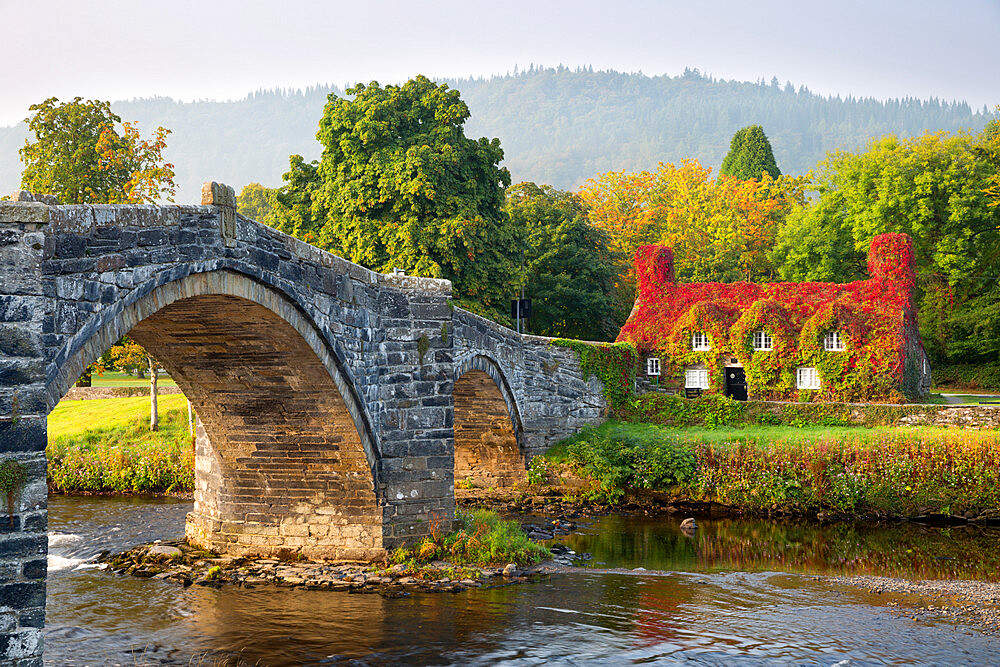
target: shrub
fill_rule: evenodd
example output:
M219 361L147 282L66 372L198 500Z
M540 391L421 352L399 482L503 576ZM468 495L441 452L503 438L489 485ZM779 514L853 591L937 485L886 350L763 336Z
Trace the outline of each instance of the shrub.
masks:
M431 535L412 547L397 549L390 558L391 562L399 563L412 562L420 563L435 560L446 560L455 565L476 565L485 566L513 562L519 564L535 563L550 556L548 549L530 540L516 521L502 519L496 512L484 510L464 511L460 510L455 513L459 527L447 534L440 535L433 531Z
M171 409L161 415L160 431L149 432L148 417L137 417L122 426L91 429L78 434L62 436L49 443L46 451L48 458L48 481L50 489L61 492L92 493L162 493L191 491L194 486L194 454L188 429L186 412Z
M970 508L993 509L1000 507L1000 432L935 428L750 428L739 431L675 431L657 426L611 422L585 431L561 443L572 465L596 482L591 496L614 504L630 489L648 489L667 492L687 500L717 502L752 510L780 509L807 512L830 510L861 513L874 511L906 515L928 510L955 512Z

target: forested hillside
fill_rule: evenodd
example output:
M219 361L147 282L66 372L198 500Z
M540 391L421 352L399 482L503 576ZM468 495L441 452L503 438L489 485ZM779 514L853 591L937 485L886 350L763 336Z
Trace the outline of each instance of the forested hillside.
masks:
M869 137L890 133L906 136L929 130L981 129L992 116L985 110L973 111L967 104L914 99L886 101L820 96L787 83L720 81L691 70L674 77L600 71L534 68L510 75L448 82L460 90L473 115L465 128L468 136L500 137L514 182L529 180L571 189L607 170L653 168L657 162L693 157L714 168L721 164L734 131L749 124L762 124L771 142L779 167L785 173L804 173L834 148L859 149ZM257 92L240 101L179 103L165 97L115 103L112 108L124 118L138 120L144 135L160 124L172 130L166 155L176 166L179 202L195 201L204 180L221 180L239 188L251 181L277 186L293 152L313 159L320 152L315 136L327 93L336 88L318 87L303 91ZM26 134L23 126L0 129L0 192L8 192L18 186L21 167L17 154Z

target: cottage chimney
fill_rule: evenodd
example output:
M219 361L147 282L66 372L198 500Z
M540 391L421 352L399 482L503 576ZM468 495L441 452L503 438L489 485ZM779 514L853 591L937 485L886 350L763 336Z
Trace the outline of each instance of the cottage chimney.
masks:
M911 237L904 233L886 233L873 238L870 245L868 260L868 271L872 280L882 282L886 289L895 291L903 296L906 307L906 315L909 320L915 317L915 275L913 245Z
M639 247L636 251L634 260L637 278L639 295L644 298L652 298L668 286L673 284L675 280L672 249L662 245L645 245Z
M915 281L913 245L911 237L903 233L887 233L876 236L871 240L867 265L870 278L892 282L903 283L912 287Z

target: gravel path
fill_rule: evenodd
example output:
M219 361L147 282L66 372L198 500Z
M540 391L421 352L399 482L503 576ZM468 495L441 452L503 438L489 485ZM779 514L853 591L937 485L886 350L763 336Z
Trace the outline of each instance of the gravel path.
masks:
M896 594L912 598L914 605L889 600L886 604L891 607L896 607L901 615L911 616L915 619L945 618L974 626L989 634L1000 634L1000 583L963 580L934 580L914 581L897 578L864 575L860 576L824 577L824 581L865 589L874 594Z

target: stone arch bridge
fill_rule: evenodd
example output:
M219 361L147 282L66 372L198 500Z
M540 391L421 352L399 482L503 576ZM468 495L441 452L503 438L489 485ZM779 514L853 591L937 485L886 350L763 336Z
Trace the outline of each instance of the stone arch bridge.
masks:
M0 201L0 460L14 460L26 475L9 515L0 522L0 656L36 664L45 602L46 534L46 416L89 364L126 333L148 349L176 380L197 411L195 504L185 527L189 539L211 549L234 554L353 558L370 557L428 532L429 525L453 520L455 476L502 487L523 479L528 458L585 424L600 422L606 410L599 379L584 380L575 352L549 345L550 339L522 335L451 305L449 281L374 273L237 214L232 188L212 183L204 186L202 206L105 205L54 206L46 197L17 193L14 201Z

